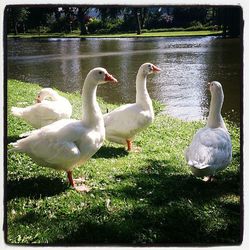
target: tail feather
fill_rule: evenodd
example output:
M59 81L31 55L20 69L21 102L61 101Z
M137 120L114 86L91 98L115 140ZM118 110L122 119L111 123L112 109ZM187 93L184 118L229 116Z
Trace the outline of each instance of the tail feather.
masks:
M13 107L12 106L11 111L14 116L21 117L23 114L23 108Z
M20 151L19 142L18 144L19 140L18 139L18 141L10 143L9 144L10 146L14 146L10 149L8 149L8 152L15 152L13 151L17 152Z
M202 169L204 169L208 167L210 166L207 164L206 165L202 164L201 164L196 161L189 160L188 163L188 165L201 170Z
M19 136L20 138L25 137L27 137L33 133L35 133L33 132L37 130L32 130L34 131L30 131L20 134Z

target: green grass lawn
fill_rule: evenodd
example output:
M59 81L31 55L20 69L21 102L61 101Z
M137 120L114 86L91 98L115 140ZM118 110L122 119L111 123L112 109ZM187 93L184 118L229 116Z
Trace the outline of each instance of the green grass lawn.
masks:
M183 152L189 143L196 130L205 124L201 122L185 122L159 113L160 105L154 101L157 112L155 121L151 126L136 137L135 144L143 149L141 153L129 153L121 146L105 142L102 148L84 165L74 170L74 177L85 176L86 184L93 189L88 193L82 194L70 188L66 181L66 173L38 166L28 156L11 152L7 156L7 183L5 187L7 191L7 222L6 235L7 243L14 244L91 245L144 245L153 245L162 244L166 246L173 244L241 244L240 175L240 129L234 125L228 123L233 145L233 157L232 164L217 176L217 181L210 183L206 183L192 175L184 159ZM26 123L10 114L11 106L25 106L33 103L34 97L40 86L9 79L8 84L8 118L7 122L8 134L8 143L18 140L18 135L31 129ZM73 106L73 118L80 118L81 100L79 93L60 93L70 100ZM100 105L104 113L107 108L112 109L116 105L109 105L99 99Z
M151 37L168 37L189 36L200 36L217 35L221 35L223 31L221 31L200 30L202 31L171 31L149 32L145 32L139 35L135 33L129 33L107 34L101 34L83 35L79 35L79 33L71 33L67 34L63 33L50 33L32 34L20 34L16 36L12 34L7 36L10 38L14 37L15 38L51 38L55 37L72 38L130 38Z

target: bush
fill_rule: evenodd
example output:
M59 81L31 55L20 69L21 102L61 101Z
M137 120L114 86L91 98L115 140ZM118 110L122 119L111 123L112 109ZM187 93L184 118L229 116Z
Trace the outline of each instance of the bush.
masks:
M184 30L188 31L192 31L207 30L217 30L213 27L215 26L192 26L187 28Z
M95 33L99 30L103 28L103 24L102 24L101 20L94 18L95 19L91 19L90 23L87 25L88 29L89 32L91 33Z
M177 31L181 31L185 30L185 29L181 27L177 28L173 28L175 27L171 28L164 28L154 29L150 29L147 31L154 32L165 32L174 31L172 32Z
M191 27L203 27L202 23L198 21L195 20L189 23L190 28Z
M158 14L151 14L148 18L145 23L145 28L149 29L160 28L168 28L172 27L173 17L169 15L163 15L159 16Z
M113 20L109 20L111 21L105 22L105 23L100 20L96 19L93 19L88 25L88 31L91 33L103 34L118 33L122 31L123 24L123 20L119 19Z
M122 31L122 27L123 21L124 20L119 19L115 20L111 22L110 21L107 25L107 28L106 28L109 34L110 33L116 33Z

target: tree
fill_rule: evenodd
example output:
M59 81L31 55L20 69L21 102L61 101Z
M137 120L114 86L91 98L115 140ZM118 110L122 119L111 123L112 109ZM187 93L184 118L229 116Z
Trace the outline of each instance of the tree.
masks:
M37 29L40 34L41 26L45 26L44 27L48 25L48 16L52 14L52 10L50 8L38 7L30 7L29 9L28 7L29 15L27 21L27 25L29 29Z
M77 11L76 8L72 7L64 7L62 8L64 15L64 31L67 33L71 33L73 29L74 23L77 19L77 13L76 15Z
M80 35L83 35L88 34L87 26L86 26L89 21L89 17L87 16L88 10L89 12L89 7L82 8L80 7L79 6L78 11L77 18L79 23L80 31Z
M223 36L226 37L237 37L240 35L241 29L241 23L242 9L239 7L224 7L222 8L218 8L217 11L217 21L219 25L222 25L223 31Z
M195 21L200 23L203 24L206 22L206 17L208 8L198 7L175 7L173 11L173 18L174 26L177 27L187 27L191 25L191 23Z
M107 8L101 7L103 8L98 8L99 13L99 17L100 16L103 23L105 24L109 21L112 20L117 19L119 15L122 15L123 11L124 8L118 7L120 8L114 7Z
M145 21L147 17L148 12L148 8L131 7L127 7L122 10L123 15L123 19L124 25L122 26L126 27L126 30L131 31L135 31L138 33L136 34L141 34L144 27Z
M20 30L22 27L22 31L25 32L26 28L25 29L25 24L27 20L29 13L28 9L27 8L19 7L11 7L7 8L7 23L8 29L9 31L13 29L16 36L19 32L19 28Z
M149 8L146 20L144 25L146 29L152 29L167 28L171 28L173 24L173 16L169 13L171 12L171 8L165 7L151 7L153 8Z
M142 32L141 29L141 18L139 8L135 8L134 10L133 8L133 11L135 18L137 26L137 33L139 36Z

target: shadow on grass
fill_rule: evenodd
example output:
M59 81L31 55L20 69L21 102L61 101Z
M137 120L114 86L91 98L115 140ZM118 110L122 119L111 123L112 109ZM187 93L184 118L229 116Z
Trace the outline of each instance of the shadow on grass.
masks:
M20 139L22 138L18 136L20 135L15 135L13 136L8 136L7 139L7 144L14 142L15 142Z
M239 172L227 171L222 172L215 183L206 183L192 175L182 174L167 161L149 161L147 165L140 168L139 172L114 176L121 180L109 189L92 191L93 198L89 197L86 205L74 212L69 213L65 210L55 211L54 217L48 221L47 210L30 211L23 216L19 218L19 222L27 226L31 225L47 232L49 244L58 246L89 245L96 245L163 246L182 246L233 245L240 244L241 240L240 229L240 206L230 200L219 199L229 195L239 195L240 185ZM41 178L24 180L7 184L12 194L10 198L26 196L38 197L58 194L68 188L58 179ZM110 204L107 208L105 200L110 196Z
M117 148L115 147L107 146L103 145L93 157L94 158L118 158L126 156L129 154L125 149L126 148L121 147Z
M190 175L181 174L173 170L167 161L150 161L148 166L144 168L137 174L130 174L117 176L122 182L129 183L133 182L135 185L118 185L116 189L107 190L113 200L125 201L124 207L116 206L112 207L112 201L109 209L104 205L100 206L92 205L88 209L74 215L75 219L78 223L78 229L68 234L62 239L58 239L53 242L57 245L64 244L84 244L105 245L110 244L127 245L179 245L179 244L187 246L194 245L216 245L221 244L225 245L236 244L240 244L241 240L240 211L240 205L229 200L225 202L219 198L229 195L239 195L240 189L240 181L239 172L235 173L228 171L223 172L218 177L217 181L212 183L207 183ZM97 190L94 197L102 196L105 197L102 192ZM126 206L129 203L133 205Z
M130 186L124 187L120 190L115 190L120 193L124 193L124 197L131 198L131 199L146 198L149 203L154 206L160 206L165 205L172 201L184 199L196 202L208 202L218 197L229 194L240 194L240 175L229 171L221 172L217 177L216 181L209 183L202 181L202 179L197 178L190 173L190 175L182 174L175 171L167 161L149 161L148 167L141 168L141 172L138 174L125 175L119 176L122 180L131 179L136 181L136 188Z
M24 179L16 180L12 181L12 180L7 182L7 200L11 200L11 199L23 197L38 198L52 196L56 195L62 192L63 192L69 188L67 184L62 181L62 179L58 178L50 178L41 176L36 178Z

